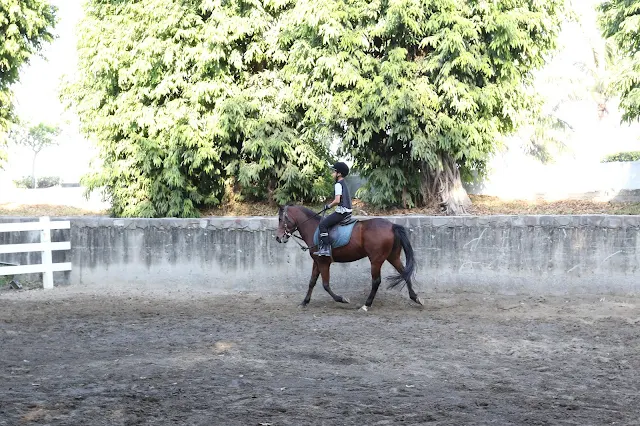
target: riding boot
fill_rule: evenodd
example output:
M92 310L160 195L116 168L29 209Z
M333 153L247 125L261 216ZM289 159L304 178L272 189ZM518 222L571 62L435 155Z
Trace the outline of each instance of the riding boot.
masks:
M319 249L317 252L313 253L318 256L326 256L330 257L331 255L331 246L328 233L324 233L320 234L320 240Z

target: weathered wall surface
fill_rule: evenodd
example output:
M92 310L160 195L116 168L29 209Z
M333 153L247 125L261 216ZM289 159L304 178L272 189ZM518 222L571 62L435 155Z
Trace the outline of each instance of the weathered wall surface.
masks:
M640 216L587 215L583 216L391 217L389 219L410 229L418 265L417 281L421 292L440 291L471 291L508 294L556 294L585 293L628 294L640 292ZM311 259L291 240L286 244L278 244L274 238L277 218L132 219L71 217L71 230L53 231L53 241L71 236L72 251L54 253L54 261L72 261L74 271L56 274L56 283L64 285L110 287L115 286L134 286L146 288L168 288L195 287L217 293L236 291L278 292L301 291L306 289L311 270ZM337 290L359 291L370 287L369 263L367 259L349 264L333 264L331 285ZM38 232L0 234L0 244L38 241ZM0 256L0 261L22 263L37 261L40 254ZM24 221L28 218L0 218L0 222ZM384 277L395 271L387 264L383 271Z

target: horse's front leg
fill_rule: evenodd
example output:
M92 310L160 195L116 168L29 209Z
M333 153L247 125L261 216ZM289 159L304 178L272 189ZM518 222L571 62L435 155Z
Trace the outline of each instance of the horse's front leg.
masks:
M336 294L331 290L329 282L330 275L329 272L331 261L330 259L326 260L320 260L320 259L316 262L320 264L319 265L320 275L321 273L324 288L335 301L341 303L350 303L349 299Z
M371 268L372 284L371 291L365 303L361 308L365 312L369 310L371 307L381 282L381 266L383 261L378 260L380 259L371 259Z
M319 268L317 263L314 259L311 277L309 283L308 291L305 298L299 306L305 307L309 304L312 293L315 286L318 278L320 274Z

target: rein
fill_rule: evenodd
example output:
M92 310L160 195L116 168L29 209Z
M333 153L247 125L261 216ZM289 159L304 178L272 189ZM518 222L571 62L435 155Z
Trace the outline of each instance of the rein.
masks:
M302 245L298 240L305 241L302 237L294 234L294 232L299 231L299 227L316 216L320 216L320 213L326 212L326 209L323 209L319 212L315 213L315 216L310 217L305 220L298 225L297 223L294 228L290 232L287 225L287 221L295 223L290 218L287 213L288 206L285 206L283 211L284 225L284 231L287 236L296 238L294 241L298 244L303 251L307 251L318 246L316 245L310 247Z

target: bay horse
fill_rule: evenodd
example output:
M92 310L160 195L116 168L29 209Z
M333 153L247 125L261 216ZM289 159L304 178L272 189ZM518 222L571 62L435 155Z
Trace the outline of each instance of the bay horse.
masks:
M278 214L279 224L275 240L280 243L286 243L292 235L304 241L307 247L300 246L304 249L308 249L313 261L312 272L307 293L301 305L305 307L309 304L312 292L319 276L322 276L323 287L336 302L343 303L350 303L348 299L334 293L330 287L330 266L333 261L341 263L357 261L367 256L370 260L372 281L370 294L361 309L367 311L371 306L381 282L381 268L386 260L396 269L397 273L390 277L389 288L396 287L404 281L407 285L410 299L422 306L422 300L413 289L413 277L415 273L415 263L414 252L408 237L407 229L386 219L376 218L355 222L349 243L339 248L333 248L331 257L313 255L315 246L314 237L321 218L319 214L301 206L287 205L280 206ZM406 267L401 260L401 251L405 251ZM293 235L298 230L300 237Z

